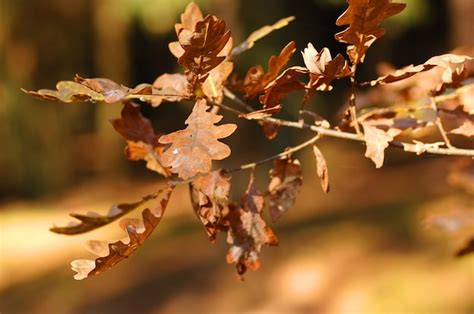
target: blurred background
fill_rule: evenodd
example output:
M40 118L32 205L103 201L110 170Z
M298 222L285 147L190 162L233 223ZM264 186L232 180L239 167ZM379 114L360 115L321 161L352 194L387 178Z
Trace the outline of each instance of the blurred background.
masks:
M0 0L0 140L3 144L0 153L0 312L5 313L220 313L234 312L273 313L471 313L474 309L474 265L472 257L453 259L451 254L460 241L424 225L424 217L437 210L473 208L473 195L445 180L455 159L428 156L414 157L388 148L385 167L376 171L371 161L364 158L364 145L325 138L320 146L328 162L332 191L327 195L321 193L311 152L298 153L304 169L304 184L296 205L279 223L272 225L280 239L280 247L263 249L261 270L247 274L244 283L236 279L233 268L225 263L226 242L223 236L211 245L193 213L185 187L176 190L165 219L149 241L132 257L102 275L79 282L73 280L69 260L88 256L81 245L88 239L115 239L121 234L115 224L83 236L69 237L48 232L50 225L67 223L69 212L105 211L114 203L135 200L161 186L160 178L146 170L143 163L126 161L123 155L124 142L112 129L109 120L120 115L121 106L117 104L65 104L39 101L22 93L20 89L53 88L58 80L71 80L77 72L84 77L106 77L128 86L153 82L159 74L180 71L166 44L175 40L174 27L188 0L43 0ZM344 53L345 47L334 40L334 34L341 30L334 22L347 6L343 0L256 1L244 0L197 0L204 12L224 18L232 32L234 43L238 43L254 30L288 15L297 16L290 25L269 35L235 60L236 72L241 78L250 66L257 64L267 65L267 60L293 39L300 51L311 41L318 50L328 46L333 54ZM384 60L398 66L422 63L432 56L445 53L457 47L474 45L473 26L474 0L405 0L408 9L385 23L387 34L372 46L358 74L360 81L376 77L376 64ZM239 121L239 130L227 140L234 154L220 165L229 166L261 159L306 139L309 134L293 130L282 130L276 140L268 142L255 124ZM170 131L182 128L189 111L187 106L166 103L157 108L143 106L143 113L152 120L157 130ZM334 92L315 96L310 107L333 122L348 94L347 82L336 83ZM238 198L248 179L248 172L234 175L234 197ZM286 100L285 118L296 119L298 110L290 105L300 94ZM261 168L259 187L264 190L269 165ZM303 58L296 52L291 63L301 65Z

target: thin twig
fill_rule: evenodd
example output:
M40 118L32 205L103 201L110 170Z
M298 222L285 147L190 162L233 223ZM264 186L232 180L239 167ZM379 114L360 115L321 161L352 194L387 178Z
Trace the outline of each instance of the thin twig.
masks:
M229 173L242 170L248 169L252 169L259 165L265 164L266 163L292 154L304 148L313 144L321 137L319 133L317 135L313 137L309 140L302 143L296 146L290 148L278 154L269 157L259 161L247 164L241 165L240 167L228 170L225 170L225 172Z
M224 95L238 105L243 109L248 112L252 112L256 110L239 98L229 90L226 88L224 88Z
M355 79L355 75L357 68L357 64L353 64L351 68L350 83L351 81L351 91L349 103L349 108L351 119L351 121L355 128L357 135L362 136L362 134L357 117L356 106L356 89L357 83Z
M365 142L364 137L358 134L329 129L324 127L308 124L301 121L297 122L269 117L265 117L260 119L256 119L256 121L260 121L276 125L300 129L305 129L310 130L324 136L326 136L356 141ZM474 157L474 150L451 147L446 148L434 147L427 147L425 152L436 155L459 156ZM228 98L236 102L244 103L242 100L229 91L226 95ZM224 109L234 113L239 116L244 113L230 107L217 104ZM404 144L412 144L397 141L393 141L389 144L394 147L404 148ZM231 98L227 95L233 96Z
M446 131L445 131L438 113L438 109L435 98L434 97L430 97L430 105L432 109L435 113L436 114L435 123L445 143L448 148L454 148L449 139Z

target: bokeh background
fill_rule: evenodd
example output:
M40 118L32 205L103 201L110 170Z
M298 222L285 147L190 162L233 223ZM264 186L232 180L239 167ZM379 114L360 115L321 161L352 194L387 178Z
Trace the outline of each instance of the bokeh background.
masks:
M376 171L371 161L363 157L363 145L325 138L320 146L328 162L332 191L327 195L321 193L310 151L298 153L304 169L304 185L296 205L279 223L272 225L280 238L280 247L264 249L262 269L247 274L244 283L235 278L233 267L225 264L226 243L223 237L211 245L191 209L186 188L176 190L166 217L154 234L136 254L103 275L80 282L74 281L68 264L71 259L88 256L82 246L86 239L116 239L120 234L116 224L76 238L48 233L50 225L67 223L68 212L105 211L113 203L137 200L161 184L160 178L146 170L143 163L127 162L123 156L124 141L112 130L109 120L120 115L120 106L108 104L63 104L38 101L22 93L20 89L52 88L58 80L71 80L76 73L86 77L106 77L129 86L144 82L152 83L160 73L180 71L166 45L175 38L174 27L188 0L42 0L0 0L0 240L0 312L5 313L429 313L472 313L474 309L474 265L472 257L453 259L452 252L459 243L445 234L426 227L424 217L433 211L474 205L473 197L445 181L454 159L428 156L414 157L388 148L385 167ZM226 20L237 44L255 29L289 15L297 16L295 22L263 39L235 60L236 71L241 77L251 65L264 64L290 40L295 40L300 51L311 41L316 48L329 47L333 55L344 52L345 47L335 41L335 21L345 8L344 0L255 1L245 0L197 0L205 13L212 13ZM385 23L388 34L372 46L358 75L363 80L375 77L377 62L387 61L397 66L421 63L434 55L445 53L457 47L474 45L473 26L474 0L406 0L407 10ZM229 166L264 158L304 139L309 135L295 130L282 130L278 138L269 143L254 124L239 121L241 127L229 140L234 156L220 164ZM157 108L143 107L144 114L152 119L156 129L169 131L181 128L190 108L174 104L164 104ZM315 96L310 106L331 121L335 119L347 96L347 82L337 83L333 93ZM248 172L234 175L236 199L248 180ZM297 118L290 98L284 113L288 118ZM261 171L260 189L264 188L267 165ZM295 54L292 63L303 64L300 55Z

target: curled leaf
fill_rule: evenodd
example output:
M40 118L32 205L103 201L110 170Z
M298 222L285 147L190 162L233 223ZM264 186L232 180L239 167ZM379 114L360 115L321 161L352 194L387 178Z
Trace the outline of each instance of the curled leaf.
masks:
M144 117L141 113L139 105L134 104L130 102L126 102L121 113L121 118L112 120L111 122L115 130L127 140L127 145L125 149L125 154L128 160L145 160L147 168L165 176L169 176L169 171L159 160L160 155L162 155L165 145L159 143L158 141L159 135L155 133L150 120Z
M322 153L316 145L313 145L313 152L316 159L317 174L320 180L320 182L322 189L325 193L329 193L329 180L327 163Z
M221 160L229 156L231 152L229 147L217 140L230 136L234 132L237 126L234 124L227 124L216 126L215 124L221 120L222 116L207 112L208 108L206 100L200 99L196 103L191 114L185 122L188 126L186 129L177 131L160 137L158 141L162 144L171 144L160 157L160 162L166 167L170 167L171 172L178 174L179 177L186 180L194 176L199 173L207 173L211 170L212 160Z
M268 245L273 246L278 245L278 239L262 218L262 213L264 205L264 198L262 194L257 191L254 182L254 175L252 174L247 189L241 199L242 206L231 205L229 209L229 214L227 218L229 222L228 236L227 241L231 246L226 256L228 264L235 264L239 275L244 274L248 268L255 270L260 267L260 262L259 255L263 245Z
M250 49L254 46L255 42L262 38L266 36L275 30L282 28L286 26L296 18L293 16L290 16L283 18L271 25L266 25L255 31L251 33L247 39L239 45L232 50L231 55L234 56L238 55L245 51Z
M268 188L267 194L269 198L269 208L271 217L273 221L276 221L294 205L297 195L302 185L302 173L300 164L298 160L294 160L289 157L285 157L275 161L273 167L270 171L270 182Z
M22 89L22 91L34 97L42 100L57 101L61 101L67 103L78 101L104 101L105 99L103 95L85 86L75 82L71 81L59 81L56 86L57 90L41 89L36 92L34 91L29 91Z
M215 240L217 233L223 226L222 220L225 215L229 201L230 185L230 176L225 175L220 169L209 173L205 176L197 177L191 184L191 197L195 213L199 218L203 224L211 241Z
M125 241L119 241L105 244L100 241L88 242L88 248L93 252L98 253L100 257L94 260L75 260L71 262L71 268L78 273L73 277L77 280L81 280L88 277L99 274L111 268L134 253L144 241L148 238L159 223L165 211L170 197L174 187L168 187L161 190L157 195L161 196L158 206L145 209L142 213L142 220L126 220L127 224L125 225L128 236Z
M114 205L111 207L106 215L100 215L94 212L90 212L84 215L72 213L71 216L79 220L81 223L75 223L73 222L66 226L62 227L52 227L50 231L61 234L74 235L84 233L99 228L112 222L132 211L149 201L158 197L158 194L152 194L144 196L141 201L130 203L125 203Z

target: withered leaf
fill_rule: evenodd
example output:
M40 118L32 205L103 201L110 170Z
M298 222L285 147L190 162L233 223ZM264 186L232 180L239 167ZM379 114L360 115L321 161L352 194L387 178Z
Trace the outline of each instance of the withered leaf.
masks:
M386 31L380 27L381 23L388 18L402 11L406 6L406 4L400 3L392 3L391 0L347 0L349 7L336 21L337 26L350 25L345 30L340 32L335 35L336 40L340 42L350 44L347 48L347 52L353 64L357 64L363 62L367 50L373 43L377 39L383 36Z
M210 108L207 104L206 100L200 99L196 103L191 114L185 122L188 126L186 129L177 131L170 134L164 135L159 138L160 144L171 144L169 148L160 156L161 163L166 167L171 167L171 172L178 174L179 177L186 180L194 176L199 173L207 173L211 170L212 160L221 160L229 156L231 152L229 147L217 140L230 136L234 132L237 127L235 124L227 124L215 126L223 117L206 111Z
M141 114L140 107L130 102L125 102L124 107L121 113L121 118L112 120L110 120L115 130L127 140L127 145L125 149L125 154L128 160L144 160L148 169L152 170L165 176L169 176L169 170L161 164L159 157L163 152L165 145L159 143L158 140L159 135L155 134L155 132L150 121Z
M325 193L328 193L330 188L329 185L329 180L327 163L322 153L316 145L313 145L313 152L316 159L317 174L320 180L320 183L322 188Z
M265 87L265 93L259 99L262 104L264 109L276 107L281 105L281 100L285 97L291 92L303 89L304 85L299 79L300 75L306 73L306 69L301 67L292 67L287 69L270 83Z
M167 94L164 96L159 97L158 93L154 92L158 97L153 97L151 102L154 107L158 106L164 101L173 102L177 102L189 97L191 93L190 94L187 78L182 74L177 74L179 73L171 74L166 73L161 75L157 78L152 86L159 90L161 94Z
M139 201L131 203L124 203L113 205L105 216L94 212L90 212L84 215L73 213L69 215L81 221L79 223L73 222L66 226L62 227L57 227L57 226L50 228L50 231L61 234L74 235L84 233L98 228L108 224L114 221L139 207L150 200L155 199L159 194L151 194L145 196Z
M221 104L223 102L224 94L224 85L227 79L233 70L233 63L228 61L224 61L215 68L210 71L209 75L202 85L202 89L203 93L207 96L207 99L215 103Z
M271 217L273 221L276 221L294 205L297 195L302 185L302 173L300 164L298 160L294 160L289 157L285 157L275 161L273 167L270 171L270 182L268 188L267 194L269 197L269 208Z
M238 206L230 206L229 218L228 242L231 246L227 254L227 262L230 264L235 264L238 274L242 276L248 268L255 270L259 268L260 264L259 254L263 245L278 245L278 239L262 218L262 213L264 205L264 198L262 194L257 191L254 182L254 174L252 173L247 189L241 199L242 207Z
M319 53L310 42L302 53L305 65L310 74L310 80L305 88L312 90L317 90L328 91L332 90L331 84L333 80L349 76L351 71L347 62L342 55L338 54L333 60L329 48L323 48Z
M249 69L246 75L242 84L241 88L245 93L245 98L249 100L254 98L263 92L268 84L278 77L279 74L289 61L291 57L296 50L296 44L292 41L285 46L282 50L278 56L271 56L268 63L268 72L265 73L264 69L259 65L255 66Z
M230 31L226 30L226 26L224 21L212 15L208 15L202 20L197 22L193 31L183 28L179 32L178 36L179 42L184 52L178 59L178 63L184 67L186 77L192 86L194 90L205 81L209 72L216 67L227 58L220 55L221 51L225 48L230 38Z
M94 260L75 260L71 262L72 269L78 273L73 278L79 280L99 274L111 268L123 260L127 258L137 250L150 235L159 223L165 211L170 197L174 187L168 187L161 190L158 194L160 198L158 206L145 209L142 213L142 220L135 220L125 219L125 225L128 238L124 241L118 241L111 243L96 241L89 242L88 248L100 257Z
M248 120L259 120L264 118L269 117L276 113L280 112L282 106L278 105L272 107L259 110L250 112L245 114L240 114L239 117L244 118Z
M371 159L375 164L377 169L378 168L382 167L384 160L384 151L389 145L392 139L402 131L398 129L390 129L387 131L378 128L368 123L362 123L364 131L364 141L365 139L367 150L366 148L365 156Z
M247 39L239 45L232 50L231 55L234 56L238 55L245 51L250 49L254 46L255 42L266 36L275 30L282 28L286 26L296 18L293 16L289 16L282 19L271 25L266 25L255 31L251 33Z
M104 97L104 101L108 103L113 103L121 101L124 97L128 95L128 88L124 86L118 84L109 79L103 78L92 78L94 79L87 78L83 78L76 74L75 79L76 82L89 88L100 94Z
M22 89L22 91L32 96L42 100L57 101L61 101L67 103L78 101L104 101L105 99L103 95L81 84L71 81L59 81L56 86L57 90L40 89L37 92L33 91L29 91Z
M225 215L229 201L230 185L230 176L224 174L221 169L210 173L205 176L197 177L191 184L191 197L195 213L199 218L203 224L211 241L215 240L217 233L223 226L222 219Z
M374 80L362 83L361 85L368 85L373 86L386 84L396 82L410 77L418 73L427 71L432 69L438 66L447 69L451 69L455 65L465 63L467 61L472 59L471 57L467 56L451 54L445 54L433 57L428 60L423 64L415 66L414 65L410 65L394 72L378 78ZM449 74L444 75L449 77Z

